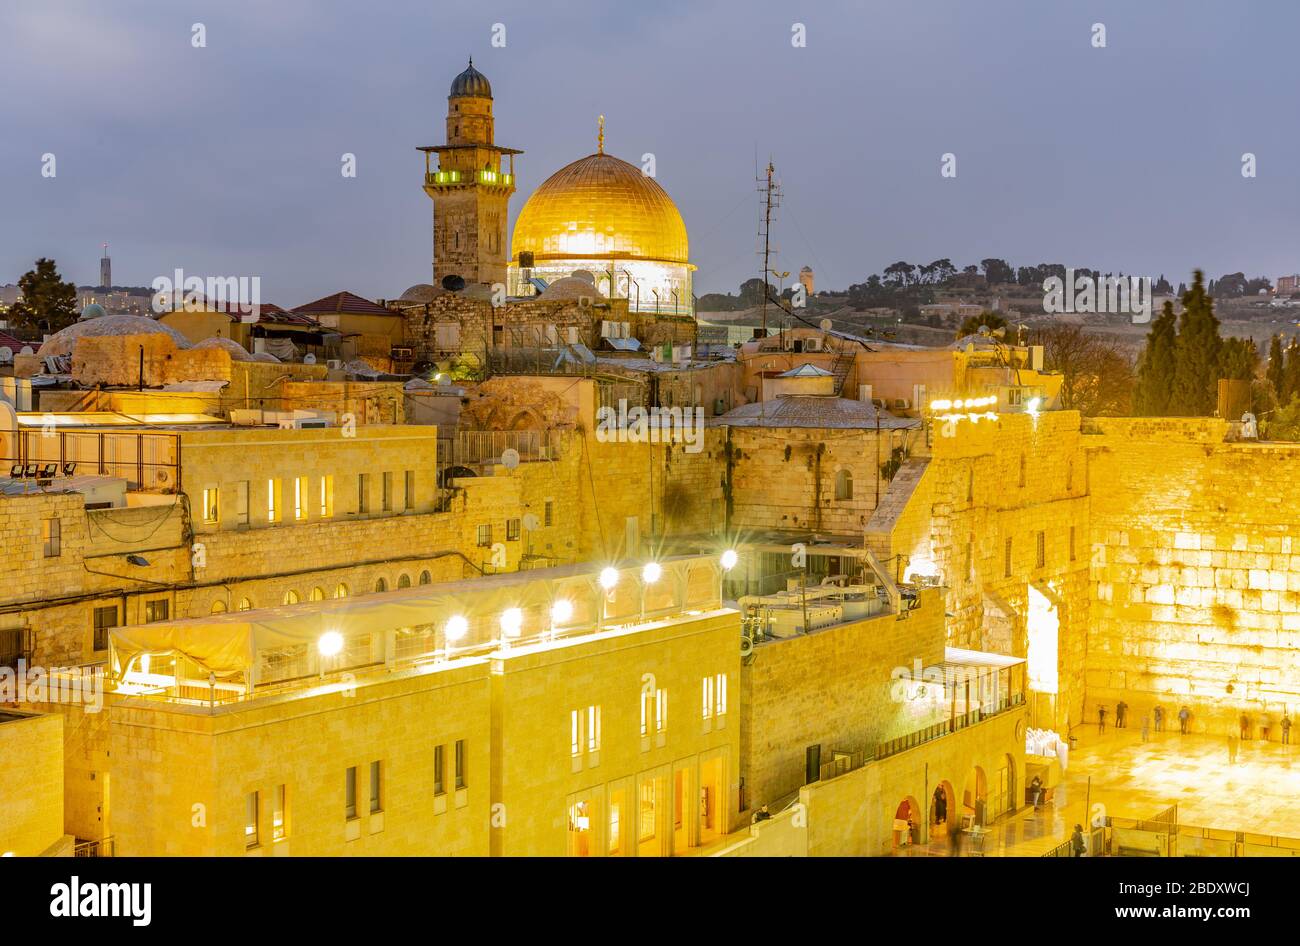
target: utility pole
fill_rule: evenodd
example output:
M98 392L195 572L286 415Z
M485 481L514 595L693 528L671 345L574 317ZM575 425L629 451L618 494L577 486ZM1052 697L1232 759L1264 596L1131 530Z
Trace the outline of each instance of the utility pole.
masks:
M770 259L772 248L770 238L771 221L773 208L779 206L781 197L780 184L774 178L775 169L770 159L764 177L758 180L758 191L764 194L764 213L762 227L760 233L763 243L763 263L761 273L762 297L761 309L763 338L767 336L767 278L770 268Z

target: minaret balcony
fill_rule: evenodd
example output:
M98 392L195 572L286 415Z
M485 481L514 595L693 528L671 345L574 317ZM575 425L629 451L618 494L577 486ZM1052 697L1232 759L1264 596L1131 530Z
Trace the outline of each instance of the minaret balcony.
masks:
M514 175L485 169L480 171L456 170L443 170L427 173L425 179L425 186L483 185L514 188Z

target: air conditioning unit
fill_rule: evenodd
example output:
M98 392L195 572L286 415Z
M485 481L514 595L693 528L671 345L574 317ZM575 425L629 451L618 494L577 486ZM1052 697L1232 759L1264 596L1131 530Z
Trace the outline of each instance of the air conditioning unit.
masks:
M342 360L338 359L329 359L326 363L328 370L342 370L343 366Z
M808 338L805 343L805 350L809 352L818 352L822 351L822 340L819 338Z
M892 409L895 410L902 411L909 410L911 406L910 400L903 398L895 398L892 402Z

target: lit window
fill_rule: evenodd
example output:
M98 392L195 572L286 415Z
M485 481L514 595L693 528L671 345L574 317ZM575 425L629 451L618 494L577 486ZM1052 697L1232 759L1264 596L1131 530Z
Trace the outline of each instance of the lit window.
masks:
M238 607L238 611L247 611L252 609L252 603L250 599L246 597L241 597Z
M348 586L344 583L339 582L336 586L334 593L334 598L339 599L348 597L349 593Z
M169 616L169 599L153 599L145 602L145 623L164 621L168 620Z
M294 481L294 518L298 521L305 521L308 516L308 506L309 482L307 477L297 477Z
M600 751L601 731L601 707L597 705L590 705L587 710L587 732L586 736L587 750L590 754Z
M662 733L666 731L667 721L667 692L663 689L657 689L652 693L642 693L641 705L640 732L642 736L648 735L652 725L654 733Z
M274 523L280 521L281 516L280 495L280 481L277 479L269 479L267 482L267 516L268 522Z
M246 848L252 848L258 846L259 793L255 791L246 795L246 813L245 838Z
M333 475L321 476L320 485L319 508L319 514L321 518L330 518L333 514Z
M716 700L715 709L715 715L719 717L726 715L727 711L727 685L728 679L726 674L720 674L716 676L715 689Z
M315 602L324 600L325 596L324 590L318 586L312 588L311 592L309 594L309 600Z
M583 741L583 711L576 709L571 711L571 755L576 756L580 755L582 751Z
M227 606L224 600L220 599L215 599L212 604L210 614L217 614L226 613L227 610Z
M666 731L668 716L668 699L666 689L657 689L655 692L655 729L656 733L662 733Z
M702 683L702 717L707 720L712 718L713 712L714 696L713 689L714 679L711 677L704 677Z
M291 590L286 591L283 597L283 604L288 605L299 604L300 598L298 594L295 590L289 589Z
M273 829L272 840L279 841L287 837L287 787L284 783L275 788L272 825Z
M203 522L209 524L215 524L219 522L219 489L213 486L203 488L202 495L202 514Z

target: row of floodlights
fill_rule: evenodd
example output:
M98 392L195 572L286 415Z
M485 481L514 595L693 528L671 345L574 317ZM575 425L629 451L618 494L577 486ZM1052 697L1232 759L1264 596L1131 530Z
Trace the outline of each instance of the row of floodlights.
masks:
M508 638L520 637L523 623L523 611L517 607L511 607L500 613L499 624L503 635ZM337 631L326 631L318 640L318 652L325 657L333 657L341 652L344 642L343 636ZM444 628L444 636L448 642L455 642L463 639L469 631L469 621L462 615L457 614L449 618ZM574 607L572 602L566 599L558 599L552 604L550 614L553 626L562 626L572 619ZM601 571L597 581L604 591L611 592L619 583L620 571L610 565ZM652 585L662 577L662 566L652 560L643 566L641 575L644 585ZM730 571L739 562L736 550L728 549L720 557L720 564L724 571Z

